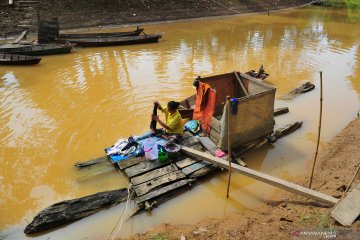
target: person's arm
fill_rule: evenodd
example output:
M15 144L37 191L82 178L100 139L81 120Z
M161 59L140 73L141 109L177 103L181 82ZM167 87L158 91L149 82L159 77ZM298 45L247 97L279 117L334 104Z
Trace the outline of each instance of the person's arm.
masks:
M158 122L162 127L168 130L171 130L168 125L165 125L167 124L163 122L159 117L160 116L154 115L152 117L153 120Z

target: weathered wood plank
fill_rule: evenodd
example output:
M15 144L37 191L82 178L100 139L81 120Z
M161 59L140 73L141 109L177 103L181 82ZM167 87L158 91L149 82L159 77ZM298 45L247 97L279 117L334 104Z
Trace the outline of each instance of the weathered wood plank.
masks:
M220 137L220 133L219 133L213 128L211 128L210 131L209 136L210 134L210 138L216 145L219 141Z
M304 187L263 173L253 170L248 168L242 167L236 164L231 165L232 170L236 171L244 175L252 178L269 184L299 195L322 202L331 205L335 205L339 200L333 197L327 195ZM180 151L191 157L194 157L199 159L208 161L215 164L219 167L224 167L222 168L228 169L228 163L226 160L209 155L195 150L188 147L182 146Z
M196 163L184 168L181 170L184 174L189 175L194 172L201 169L202 168L207 167L205 166L210 165L212 164L206 161L202 161L197 163Z
M217 170L218 170L220 169L213 165L208 165L192 173L187 177L192 178L199 178L207 175Z
M196 160L191 158L188 158L178 161L175 163L177 167L181 169L191 165L195 163L199 162L199 160Z
M172 183L172 182L186 178L186 176L182 171L178 170L179 171L172 172L159 177L143 183L139 185L134 186L133 188L137 196L141 196L149 192L154 189L164 185Z
M103 162L104 162L108 160L107 156L103 156L103 157L82 162L77 162L75 165L75 167L80 168L78 169L82 168L97 164Z
M191 148L195 149L199 151L203 151L202 152L204 151L203 147L200 143L200 142L196 144L191 146Z
M126 175L130 178L136 176L137 176L150 171L161 167L162 166L168 165L170 162L169 160L162 162L163 161L153 160L145 160L135 165L125 169L124 171Z
M81 198L59 202L52 205L46 208L37 214L29 225L26 226L24 233L31 234L39 232L74 222L75 221L120 203L121 202L126 200L128 195L128 190L125 188L117 190L101 192Z
M215 131L219 133L221 132L220 121L213 117L212 118L211 123L211 127L214 128Z
M183 140L187 139L191 137L194 137L193 134L188 131L186 131L182 134L182 138L181 141L185 141Z
M200 142L198 141L200 140L196 139L193 135L192 137L190 137L181 141L181 143L180 141L181 145L188 146L192 146Z
M208 137L199 137L199 140L202 145L206 149L214 156L217 149L217 147L213 141Z
M333 210L332 209L331 216L337 221L344 226L350 226L357 218L360 214L360 184L359 184L343 199L337 204Z
M137 198L136 201L137 204L140 204L144 202L154 198L162 195L176 189L184 186L190 183L195 181L195 179L185 179L176 182L164 187L154 191L148 193L142 196Z
M160 168L150 171L142 175L135 177L131 178L130 181L133 185L137 185L158 177L162 176L169 173L179 170L174 164L170 164L170 165Z
M118 160L117 164L121 170L125 169L132 166L144 161L145 161L145 156L140 156L142 157L133 157L125 160L119 161Z

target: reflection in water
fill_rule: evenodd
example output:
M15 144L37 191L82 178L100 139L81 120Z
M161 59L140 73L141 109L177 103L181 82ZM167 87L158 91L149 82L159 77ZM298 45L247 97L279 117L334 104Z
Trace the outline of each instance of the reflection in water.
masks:
M192 82L197 75L210 75L239 70L243 71L258 68L262 63L271 74L268 81L277 87L277 98L306 81L312 81L318 86L318 70L324 71L324 104L323 141L329 140L354 118L359 106L360 46L358 37L360 32L359 23L347 19L346 11L317 8L305 8L270 15L259 15L146 26L149 32L165 32L164 38L157 44L80 49L69 55L45 57L39 65L31 68L18 67L0 68L0 124L0 167L7 170L0 173L1 211L0 227L12 239L24 239L23 228L37 211L57 201L78 197L97 192L127 186L126 181L117 173L111 173L86 181L76 180L102 170L110 166L97 166L81 171L73 169L73 163L103 155L102 149L113 144L118 137L141 133L147 129L153 101L180 100L194 93ZM144 214L124 223L121 236L144 231L163 222L190 223L205 217L220 217L227 213L244 208L255 208L274 196L275 188L237 174L232 179L230 200L225 199L227 173L220 173L180 196L154 210L151 217ZM290 180L307 177L308 161L312 159L317 129L319 88L291 101L277 99L276 106L289 106L290 113L276 118L276 127L300 120L305 121L302 129L271 146L246 154L245 160L251 168ZM102 238L111 231L114 224L123 210L124 204L34 239L62 239L63 233L73 239L92 238Z

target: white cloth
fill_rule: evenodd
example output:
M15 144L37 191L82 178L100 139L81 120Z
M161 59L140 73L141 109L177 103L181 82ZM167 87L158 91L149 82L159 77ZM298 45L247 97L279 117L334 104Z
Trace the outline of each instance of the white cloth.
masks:
M108 157L109 156L115 154L119 154L124 155L128 153L130 151L125 150L124 152L123 149L129 143L127 139L123 138L120 138L114 145L114 146L110 148L107 152Z

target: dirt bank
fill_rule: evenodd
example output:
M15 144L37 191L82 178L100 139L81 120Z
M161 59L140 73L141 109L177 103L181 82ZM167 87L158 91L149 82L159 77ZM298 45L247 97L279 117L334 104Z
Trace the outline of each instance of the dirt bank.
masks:
M350 229L342 227L330 217L331 208L324 207L316 203L293 194L282 192L279 196L277 201L268 202L267 205L259 209L246 211L241 213L234 213L220 219L205 219L193 225L174 225L164 224L144 234L137 234L128 239L198 239L202 240L215 239L221 240L228 239L291 239L293 234L298 230L307 230L319 228L323 229L328 228L335 228L337 232L337 239L360 239L360 221L355 222ZM344 185L348 184L360 163L360 118L357 118L352 122L337 136L323 147L320 151L317 165L316 165L313 183L314 189L339 198L343 194ZM308 187L308 177L304 176L304 180L297 183ZM352 186L355 186L360 183L360 178L358 175ZM311 166L308 167L310 172ZM297 239L295 235L293 239Z
M41 18L49 18L58 17L62 29L102 26L111 24L118 25L137 23L160 21L195 18L202 17L228 15L246 13L270 11L299 6L310 3L310 0L253 0L249 1L237 0L142 0L138 1L130 0L80 0L76 1L64 0L53 0L31 1L28 0L24 1L14 1L14 5L1 4L0 17L0 34L7 34L19 32L25 29L29 29L35 31L37 27L37 15L39 14Z

